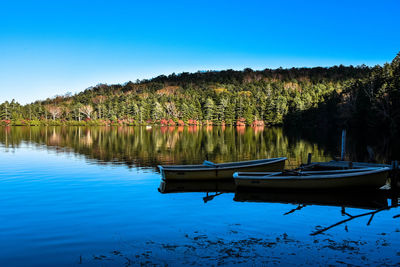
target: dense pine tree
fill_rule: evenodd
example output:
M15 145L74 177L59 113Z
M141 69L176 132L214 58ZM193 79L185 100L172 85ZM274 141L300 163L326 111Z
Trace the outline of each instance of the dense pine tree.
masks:
M281 124L286 121L295 124L307 120L315 122L328 120L333 123L360 126L365 125L378 128L383 126L395 131L399 130L400 120L400 54L391 63L371 68L364 66L336 66L328 68L316 67L318 68L266 69L262 71L255 71L248 69L241 71L230 70L162 75L152 79L126 83L122 85L112 85L100 84L75 95L68 94L22 106L14 101L0 104L0 120L10 120L15 124L35 124L40 123L55 124L94 123L92 124L119 123L135 124L144 123L159 123L162 119L188 122L198 121L203 122L207 120L215 124L224 124L232 125L240 121L249 125L254 121L262 121L268 125Z

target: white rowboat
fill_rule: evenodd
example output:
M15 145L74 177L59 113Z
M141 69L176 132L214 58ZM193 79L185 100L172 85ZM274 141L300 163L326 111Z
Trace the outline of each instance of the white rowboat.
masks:
M388 175L390 169L386 167L371 168L367 168L340 170L335 170L288 172L257 172L249 173L239 172L234 174L233 176L235 183L238 187L264 188L287 189L327 189L350 188L379 188L385 185Z
M264 171L282 171L284 168L286 157L280 157L282 158L277 158L256 160L237 162L224 163L218 164L207 161L204 161L202 165L172 165L158 166L164 180L202 180L225 179L232 179L233 173L240 171L253 171L257 172Z

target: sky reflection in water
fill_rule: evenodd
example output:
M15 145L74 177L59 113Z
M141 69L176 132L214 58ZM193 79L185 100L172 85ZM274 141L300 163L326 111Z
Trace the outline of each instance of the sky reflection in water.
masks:
M376 214L370 226L366 226L370 217L362 217L332 229L321 235L309 236L313 231L347 218L338 206L308 205L287 215L298 204L285 204L284 197L272 202L268 195L223 193L204 204L205 192L168 193L162 194L157 191L160 184L160 176L152 166L161 163L201 162L207 154L209 159L219 161L287 155L294 162L304 161L309 151L321 159L328 159L337 152L326 146L321 146L298 138L290 140L280 129L266 129L260 133L251 132L239 133L234 129L209 131L202 129L194 133L173 131L161 132L161 129L79 129L9 129L7 135L3 127L0 137L0 266L24 266L28 263L38 266L66 266L83 264L89 266L135 265L140 263L171 264L227 264L238 263L245 265L258 263L303 264L381 264L397 265L400 261L399 237L400 233L399 219L392 218L400 212L396 208ZM370 211L357 208L346 208L346 212L355 215ZM359 200L354 206L365 203L364 199ZM377 202L387 201L378 196Z

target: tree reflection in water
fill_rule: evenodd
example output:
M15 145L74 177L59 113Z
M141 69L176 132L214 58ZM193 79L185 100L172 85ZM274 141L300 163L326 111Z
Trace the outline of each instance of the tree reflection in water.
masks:
M325 149L324 145L315 143L298 138L288 137L282 128L220 127L209 126L205 127L192 126L188 127L159 127L155 126L151 128L140 127L0 127L0 143L7 148L17 147L26 142L30 144L42 146L47 149L53 149L81 154L100 164L110 163L115 164L125 164L130 167L154 167L160 164L194 164L201 163L205 158L217 162L224 162L287 156L287 166L294 167L306 161L308 153L312 153L314 160L323 161L332 159L336 152Z

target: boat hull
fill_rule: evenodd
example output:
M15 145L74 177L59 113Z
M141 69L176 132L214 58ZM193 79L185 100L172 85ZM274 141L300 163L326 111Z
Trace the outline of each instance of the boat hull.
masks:
M160 171L162 174L162 179L167 180L213 180L228 179L232 179L235 172L249 172L266 171L264 172L273 171L283 171L285 164L286 158L281 158L268 162L251 165L251 162L249 165L239 166L224 167L224 166L219 167L215 167L200 165L193 165L176 169L172 166L159 166Z
M321 175L313 177L306 176L302 177L291 176L289 177L257 177L245 176L241 177L236 174L234 176L236 186L240 187L257 188L280 189L303 189L307 190L320 189L324 189L328 190L333 189L360 188L379 188L386 184L389 168L382 168L374 171L333 175Z

